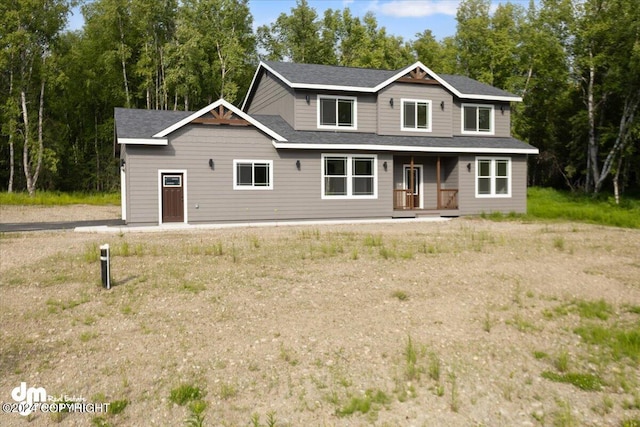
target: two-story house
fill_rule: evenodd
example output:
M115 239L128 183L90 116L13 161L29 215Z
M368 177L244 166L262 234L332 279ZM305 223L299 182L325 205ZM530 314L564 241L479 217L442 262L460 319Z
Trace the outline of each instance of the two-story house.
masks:
M462 76L438 75L419 62L396 71L261 61L240 110L222 99L196 112L115 109L116 141L121 160L123 218L130 224L145 224L318 219L413 217L421 215L455 216L488 212L526 212L527 155L539 153L537 149L510 136L510 105L522 98Z

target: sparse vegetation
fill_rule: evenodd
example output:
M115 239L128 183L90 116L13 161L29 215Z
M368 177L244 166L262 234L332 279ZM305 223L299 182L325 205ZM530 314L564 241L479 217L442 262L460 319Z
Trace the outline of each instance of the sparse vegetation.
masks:
M95 367L97 383L128 403L121 415L98 414L90 420L96 426L144 423L140 409L164 401L172 403L163 409L168 424L196 426L224 421L235 426L250 422L259 426L277 424L268 414L278 409L278 427L337 415L354 424L375 424L405 414L422 414L423 405L439 409L430 414L436 423L446 424L473 406L478 415L501 410L506 423L519 424L522 405L530 405L528 420L543 425L568 425L586 419L619 425L640 415L637 338L640 302L633 291L639 267L634 258L640 248L631 230L616 235L601 227L525 224L528 232L518 233L518 225L489 223L476 218L436 224L347 227L303 227L217 231L166 235L74 236L65 251L30 259L0 271L0 287L11 311L0 311L6 360L12 363L0 385L11 388L36 368L44 382L60 377L65 389L77 393L69 365ZM109 291L100 288L96 254L103 241L112 244L112 276L116 285ZM2 250L18 248L32 237L28 234L2 240ZM564 236L565 248L561 258L552 245L555 236ZM607 295L592 297L601 277L607 281ZM584 273L586 260L598 259L597 273ZM43 248L56 237L42 234L33 239ZM380 256L383 249L395 252L395 258ZM278 400L278 407L265 402L265 396ZM206 403L205 388L217 403ZM576 404L576 394L587 402ZM97 355L109 354L108 362ZM423 420L409 417L418 425ZM40 330L46 321L46 335Z

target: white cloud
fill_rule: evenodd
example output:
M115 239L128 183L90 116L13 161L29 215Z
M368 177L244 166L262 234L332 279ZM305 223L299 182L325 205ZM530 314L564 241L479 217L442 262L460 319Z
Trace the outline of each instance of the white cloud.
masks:
M395 0L382 3L378 1L372 2L370 6L371 10L384 15L398 17L424 17L441 14L455 17L459 3L459 0Z

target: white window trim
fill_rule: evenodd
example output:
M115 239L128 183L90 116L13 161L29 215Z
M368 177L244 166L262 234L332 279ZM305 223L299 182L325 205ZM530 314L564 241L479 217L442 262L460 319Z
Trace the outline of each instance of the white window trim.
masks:
M320 170L321 174L321 198L329 200L342 199L351 199L355 200L370 199L378 199L378 163L376 154L355 154L333 153L323 153L321 156L321 166ZM347 158L347 169L346 173L347 185L347 195L325 195L325 157L338 157ZM353 157L358 158L367 158L373 160L373 195L353 195Z
M163 225L162 216L162 207L163 185L162 174L182 174L183 201L184 219L183 223L188 224L188 190L187 186L188 184L187 173L187 169L158 169L158 221L159 225Z
M510 198L512 193L512 159L508 157L476 157L475 168L475 188L476 198ZM496 177L496 161L507 161L507 194L495 194L496 188L495 182ZM490 181L490 194L479 194L478 178L479 178L479 161L490 161L490 173L489 177Z
M274 174L273 160L266 160L244 159L233 159L233 190L273 190L274 184L273 178ZM259 164L269 164L269 186L241 185L237 185L237 165L240 163L251 163L252 165Z
M409 99L401 98L400 119L401 131L422 132L432 132L432 101L424 99ZM418 128L405 127L405 123L404 110L405 112L404 104L408 102L419 103L426 103L428 107L428 121L426 129ZM417 127L417 107L415 110L415 122Z
M316 97L317 115L317 128L320 129L345 130L357 130L357 97L346 96L324 95L319 95L319 93ZM338 107L336 104L336 125L321 125L321 99L331 99L335 100L337 105L337 100L341 99L353 101L353 108L352 112L353 116L353 126L341 126L337 125L338 121Z
M462 103L461 106L461 133L468 135L495 135L495 106L492 104L480 104ZM490 131L469 131L465 130L465 107L486 108L490 108ZM479 114L477 114L476 123L476 128L479 128L478 119L479 121Z

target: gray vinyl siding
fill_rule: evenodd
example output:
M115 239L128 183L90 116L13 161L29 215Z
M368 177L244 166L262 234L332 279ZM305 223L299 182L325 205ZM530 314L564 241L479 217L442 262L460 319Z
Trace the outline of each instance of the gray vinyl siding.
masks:
M299 130L313 130L335 132L335 129L326 129L318 128L318 118L317 101L318 95L335 96L345 96L357 98L357 129L353 130L348 128L340 128L340 132L348 132L352 131L357 132L376 133L376 96L373 94L355 94L335 92L330 92L318 94L317 92L307 91L296 91L295 96L295 124L294 129ZM306 100L307 94L309 97L309 104Z
M269 73L265 73L261 78L254 96L249 106L248 112L250 115L257 114L262 114L279 115L294 128L294 111L293 92L280 81L272 77Z
M453 135L460 136L458 135L463 135L462 130L462 104L479 104L494 105L494 122L495 130L494 135L487 135L485 136L506 137L511 137L510 126L510 107L509 103L497 103L493 104L474 100L465 101L455 100L453 108ZM504 107L502 111L500 110L501 106Z
M188 199L187 215L189 223L228 221L258 221L333 218L390 217L392 213L392 168L386 172L382 166L385 161L392 164L392 154L379 154L377 163L378 195L377 199L343 199L329 200L321 198L321 151L297 150L277 150L272 146L270 138L253 128L195 126L188 125L172 134L168 146L129 146L127 166L129 211L127 223L132 224L155 224L159 223L158 200L158 169L187 170L185 194ZM262 160L273 160L273 190L233 190L233 159ZM214 169L209 168L208 159L214 160ZM296 166L296 160L300 160L300 171Z
M511 197L484 197L480 198L476 197L476 156L461 156L459 161L460 165L458 173L460 185L459 186L459 211L461 215L475 214L495 212L509 213L511 212L522 213L526 213L527 205L526 190L527 192L527 160L526 156L491 156L483 155L478 157L498 157L502 158L511 157ZM467 168L467 164L470 164L470 172Z
M438 86L415 84L395 83L381 90L378 96L378 106L377 111L378 125L377 132L381 135L426 136L448 137L452 136L452 121L453 99L450 93ZM401 130L402 120L402 106L401 99L431 100L432 128L431 132L414 132ZM390 98L394 98L394 106L390 105ZM445 103L445 109L441 109L441 102Z

